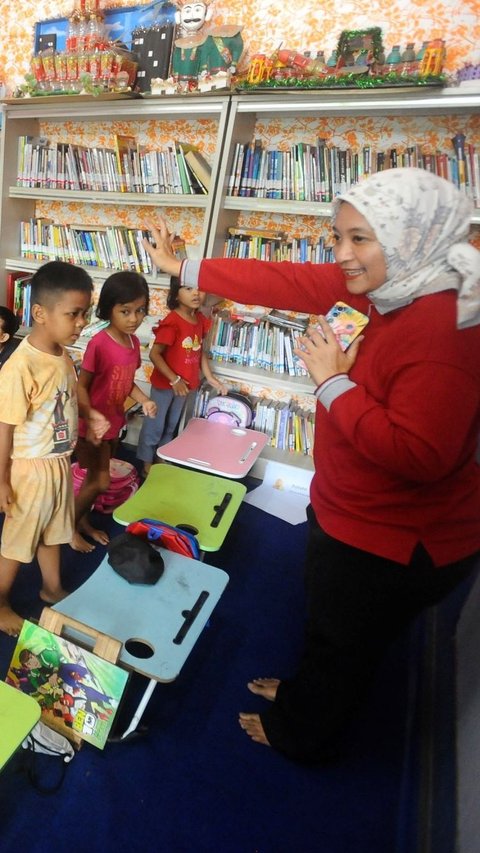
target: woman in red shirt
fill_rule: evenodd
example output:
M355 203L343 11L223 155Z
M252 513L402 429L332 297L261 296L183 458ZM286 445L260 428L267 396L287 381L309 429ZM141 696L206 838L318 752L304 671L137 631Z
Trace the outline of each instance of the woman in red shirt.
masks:
M215 259L181 264L172 257L170 238L164 222L152 232L158 248L147 247L156 265L205 291L240 301L324 315L338 299L367 315L370 320L361 337L344 352L323 316L319 316L320 331L309 330L300 353L314 382L317 400L314 457L306 567L308 610L304 653L293 678L253 679L248 688L271 702L261 714L240 714L240 724L255 741L269 745L298 760L317 761L325 757L353 711L387 645L422 609L441 600L477 566L480 549L480 471L476 458L480 421L480 255L468 242L472 203L449 182L419 169L392 169L372 176L337 199L333 216L336 264L320 265Z

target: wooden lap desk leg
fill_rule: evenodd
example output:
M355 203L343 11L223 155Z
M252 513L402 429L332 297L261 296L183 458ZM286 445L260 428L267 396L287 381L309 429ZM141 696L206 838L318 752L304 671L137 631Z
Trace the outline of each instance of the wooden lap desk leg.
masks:
M123 740L136 729L157 682L169 683L177 677L228 583L228 575L223 571L201 562L161 549L166 571L155 585L129 584L112 569L106 557L91 577L73 593L54 606L54 610L73 618L119 640L122 644L118 664L149 678L149 683L128 727L122 736ZM72 631L72 640L78 639Z

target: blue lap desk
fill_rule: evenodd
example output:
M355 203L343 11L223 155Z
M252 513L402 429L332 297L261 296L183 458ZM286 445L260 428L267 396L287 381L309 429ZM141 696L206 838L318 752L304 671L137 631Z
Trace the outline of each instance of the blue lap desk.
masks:
M121 739L134 732L157 682L170 682L177 677L228 583L228 576L223 570L160 548L165 567L162 577L154 585L130 584L113 570L106 556L93 574L82 586L55 605L53 609L121 642L122 646L117 664L146 676L150 681L130 724ZM78 642L80 637L72 630L72 639Z

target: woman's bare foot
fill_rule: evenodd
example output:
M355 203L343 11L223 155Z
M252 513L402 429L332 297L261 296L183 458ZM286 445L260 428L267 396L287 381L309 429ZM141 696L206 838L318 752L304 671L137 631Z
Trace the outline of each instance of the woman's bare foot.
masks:
M75 530L70 545L73 550L83 553L88 553L92 552L95 548L94 544L89 542L80 534L78 530Z
M39 593L40 599L46 604L55 604L67 597L69 594L68 592L62 589L51 592L42 588Z
M241 712L239 715L239 723L242 729L256 742L269 746L271 746L265 734L260 718L258 714L247 713Z
M281 683L279 679L271 678L257 678L247 684L248 689L253 693L261 696L270 701L275 701L277 691L280 684Z
M8 635L14 637L18 636L22 628L24 619L21 617L12 610L9 605L5 604L5 605L0 606L0 631L2 631Z

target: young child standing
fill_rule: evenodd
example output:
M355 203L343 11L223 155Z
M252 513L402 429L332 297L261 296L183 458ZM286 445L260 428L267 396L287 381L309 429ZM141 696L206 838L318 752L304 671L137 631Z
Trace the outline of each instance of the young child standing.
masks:
M21 342L13 337L19 328L19 319L11 310L3 306L0 306L0 369Z
M75 343L86 323L91 300L92 280L83 269L55 260L40 267L32 278L31 302L33 327L29 336L23 340L2 369L0 385L0 511L5 513L0 556L0 629L13 637L19 633L23 619L12 610L9 601L10 591L21 563L30 563L36 554L42 575L41 600L53 604L65 596L60 577L60 544L70 541L73 533L74 505L70 459L77 437L76 373L72 362L64 347Z
M144 421L139 438L137 458L143 461L145 474L149 472L157 448L170 442L179 423L188 393L199 387L201 372L208 382L222 394L227 394L227 386L215 378L211 371L207 356L203 350L203 340L211 325L211 321L199 310L206 296L199 291L188 287L181 286L178 277L172 277L167 302L170 312L156 328L155 341L150 352L150 358L154 366L151 378L151 398L157 405L157 414L154 420Z
M86 553L96 546L84 539L83 533L105 546L109 540L108 534L90 525L88 514L97 496L108 489L110 482L110 461L116 450L119 433L125 422L124 404L128 396L142 405L144 414L152 418L156 415L156 406L134 382L135 373L140 365L140 343L134 333L148 312L149 302L149 288L144 277L134 272L113 273L103 284L96 313L100 319L108 321L109 325L93 337L86 348L80 371L78 387L79 413L79 437L76 452L78 463L87 473L75 501L75 515L76 529L71 544L74 549Z

